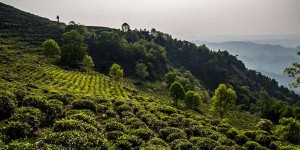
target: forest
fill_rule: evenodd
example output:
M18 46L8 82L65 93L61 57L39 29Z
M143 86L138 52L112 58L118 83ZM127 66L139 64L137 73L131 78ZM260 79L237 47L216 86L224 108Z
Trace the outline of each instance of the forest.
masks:
M132 29L128 23L121 24L119 29L83 25L72 21L68 24L61 23L57 15L57 21L52 21L17 9L0 2L0 149L143 149L176 149L181 150L190 149L221 150L225 149L246 150L265 150L269 149L288 150L300 149L300 106L299 95L283 86L279 86L277 81L245 67L244 63L226 51L214 51L203 45L199 46L187 41L177 39L166 33L161 32L156 29ZM287 66L286 72L292 77L297 78L300 64L295 63L293 67ZM299 77L293 85L299 86Z

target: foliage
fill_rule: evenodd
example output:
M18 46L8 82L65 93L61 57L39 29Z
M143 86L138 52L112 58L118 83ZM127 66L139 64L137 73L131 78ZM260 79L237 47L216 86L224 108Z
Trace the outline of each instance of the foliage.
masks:
M145 149L153 150L160 149L170 150L170 148L168 144L163 140L159 138L153 138L151 139L146 143L144 147L145 147Z
M56 132L72 131L73 130L78 131L82 131L86 132L95 133L97 132L97 130L93 125L86 123L82 121L70 119L65 119L57 121L54 123L53 130L55 132Z
M176 107L178 104L177 105L178 101L179 100L180 100L184 99L185 93L183 86L179 83L175 81L176 82L173 82L169 89L170 96L174 98L173 99Z
M37 130L41 124L43 119L43 115L41 111L39 109L31 107L21 107L16 110L16 113L13 114L9 120L10 121L20 122L27 123L31 126L31 129L29 129L33 132Z
M212 110L218 113L219 113L220 118L222 119L225 113L227 113L229 109L232 109L236 103L236 101L237 97L235 92L232 88L228 87L224 84L220 84L218 88L215 91L212 100Z
M295 144L299 144L300 138L300 122L292 118L281 118L279 122L280 124L276 126L274 133L281 139L287 141L288 141Z
M11 98L7 95L0 95L0 120L6 119L8 118L14 113L16 106L14 99Z
M97 107L95 103L93 101L89 100L76 100L72 102L72 105L74 109L88 109L94 112L98 111L97 110Z
M150 75L149 74L147 71L147 66L143 63L137 63L136 66L136 72L135 73L138 78L142 80L143 80Z
M92 134L80 131L66 131L64 132L56 132L52 133L41 139L37 142L37 145L39 149L46 149L50 147L51 149L52 145L61 146L65 148L66 149L97 149L104 150L108 149L108 145L105 140L100 136L102 135Z
M186 104L188 108L194 108L192 109L197 110L201 104L201 98L199 94L197 92L193 91L187 91L189 92L185 93L185 97L184 101L185 99L185 104Z
M82 61L82 63L84 70L86 70L88 72L93 69L95 65L94 64L92 57L88 55L85 55Z
M31 126L27 123L25 123L17 121L9 121L2 129L2 131L4 135L7 135L6 140L9 141L16 139L23 138L24 138L33 134L32 129L31 131Z
M58 44L52 39L47 39L47 40L43 42L43 45L44 51L43 51L45 56L49 57L53 57L57 55L60 55L61 51L60 53L60 48Z
M288 74L290 78L291 77L295 78L295 82L291 83L290 86L293 87L299 87L300 85L300 80L299 75L300 65L299 63L295 63L294 62L293 67L289 67L284 70L284 72ZM300 55L300 52L298 52L297 55Z
M282 109L284 104L282 102L278 101L270 96L269 95L266 91L261 91L259 97L259 98L255 104L253 106L252 104L252 109L255 110L256 113L262 117L265 118L269 119L274 122L278 122L279 119L281 115Z
M113 78L114 80L118 81L122 78L124 73L123 70L120 65L119 65L115 63L111 66L109 74L109 76Z
M72 67L79 67L79 66L83 60L84 57L87 53L87 47L84 41L84 37L77 31L75 30L71 30L71 31L64 33L62 38L63 44L61 50L61 62L65 65Z
M273 123L269 120L265 119L261 119L256 126L256 128L260 129L258 130L263 130L268 132L272 132L271 131L273 127Z
M183 86L186 91L191 90L198 90L200 89L200 85L199 80L196 79L191 73L191 72L181 67L182 68L174 69L165 74L165 82L167 83L168 87L170 87L172 83L176 81L183 85Z

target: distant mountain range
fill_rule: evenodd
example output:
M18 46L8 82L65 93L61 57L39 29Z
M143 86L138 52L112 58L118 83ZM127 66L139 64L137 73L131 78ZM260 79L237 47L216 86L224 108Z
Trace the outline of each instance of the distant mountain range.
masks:
M238 41L234 41L218 43L208 42L203 42L195 41L199 44L206 44L206 46L213 50L221 50L221 51L225 50L234 55L237 55L237 58L243 61L248 69L253 69L259 71L265 75L275 79L282 85L288 86L289 83L293 82L293 79L289 77L285 74L283 72L286 67L291 66L295 62L300 62L300 57L296 55L299 50L300 52L300 46L293 48L289 48L278 45L260 44L250 42ZM300 93L300 88L298 88L293 90Z

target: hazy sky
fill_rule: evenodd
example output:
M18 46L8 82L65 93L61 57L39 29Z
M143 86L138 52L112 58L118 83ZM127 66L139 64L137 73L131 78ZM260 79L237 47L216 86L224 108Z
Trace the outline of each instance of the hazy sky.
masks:
M121 24L126 22L134 29L146 28L148 29L155 28L160 31L166 32L178 38L190 40L205 36L228 35L247 35L300 34L300 0L0 0L0 1L31 13L54 20L56 19L56 15L59 15L62 21L66 23L72 21L87 25L93 25L120 28Z

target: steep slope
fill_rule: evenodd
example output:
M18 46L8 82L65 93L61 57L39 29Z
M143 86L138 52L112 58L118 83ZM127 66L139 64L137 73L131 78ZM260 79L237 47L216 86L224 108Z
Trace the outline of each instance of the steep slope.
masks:
M58 23L45 18L40 17L17 9L13 7L0 2L0 37L19 37L20 40L29 42L39 44L45 40L51 38L56 40L59 41L61 36L62 36L64 25L63 23Z
M206 103L200 108L200 112L187 109L183 107L175 108L170 104L170 97L163 100L158 99L159 95L152 93L150 97L143 94L148 92L140 90L128 80L121 82L116 82L105 75L94 72L89 74L64 70L52 64L52 60L38 54L39 47L32 48L25 45L19 50L0 50L0 90L0 99L11 103L7 110L13 110L5 112L5 117L0 122L0 149L66 149L70 148L79 149L162 149L189 149L208 148L243 149L253 146L260 149L275 148L285 146L293 147L292 145L278 140L271 134L262 130L254 130L259 118L244 112L232 111L228 116L228 124L220 123L210 111ZM258 138L253 138L253 136L271 139L267 141Z

